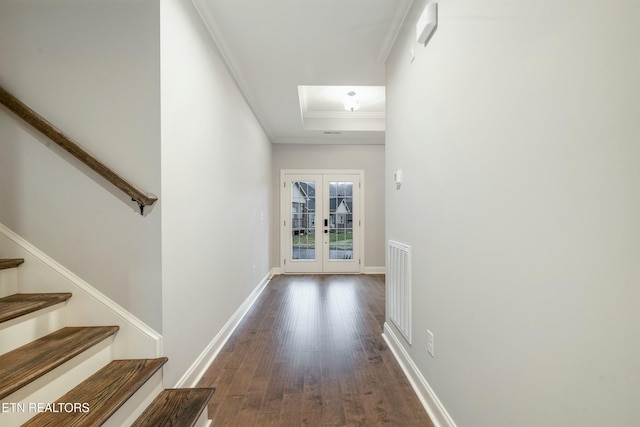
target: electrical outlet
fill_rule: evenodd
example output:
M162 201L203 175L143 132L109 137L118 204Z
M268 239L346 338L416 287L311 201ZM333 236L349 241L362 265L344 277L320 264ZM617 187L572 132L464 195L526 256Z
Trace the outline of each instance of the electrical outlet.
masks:
M429 330L427 330L427 347L428 353L432 356L430 357L435 357L434 354L434 337L433 333Z

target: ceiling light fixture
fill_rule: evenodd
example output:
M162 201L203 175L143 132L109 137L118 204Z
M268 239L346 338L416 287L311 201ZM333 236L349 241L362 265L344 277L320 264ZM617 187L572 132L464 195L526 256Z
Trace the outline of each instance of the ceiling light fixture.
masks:
M356 96L356 93L353 91L349 91L351 92L348 92L347 96L344 101L344 105L345 109L352 112L357 110L360 108L360 104L359 100Z

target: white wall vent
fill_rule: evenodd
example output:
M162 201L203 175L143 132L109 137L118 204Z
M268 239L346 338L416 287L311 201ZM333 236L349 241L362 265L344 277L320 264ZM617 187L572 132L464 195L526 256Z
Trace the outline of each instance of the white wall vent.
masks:
M412 314L411 309L412 305L411 300L411 247L404 244L390 240L388 241L387 262L387 274L386 278L387 292L387 311L392 322L399 330L410 345L412 343L411 334L411 318Z

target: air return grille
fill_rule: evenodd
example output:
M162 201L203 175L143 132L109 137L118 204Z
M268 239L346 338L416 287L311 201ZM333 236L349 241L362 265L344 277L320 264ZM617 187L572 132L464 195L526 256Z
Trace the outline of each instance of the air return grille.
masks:
M387 274L386 278L387 290L387 310L391 320L405 338L410 345L411 343L411 247L404 244L389 240L388 245Z

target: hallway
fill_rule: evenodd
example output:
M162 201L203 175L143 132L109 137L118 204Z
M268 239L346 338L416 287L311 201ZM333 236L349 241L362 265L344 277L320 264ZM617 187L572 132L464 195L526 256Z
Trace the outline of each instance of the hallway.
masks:
M217 387L209 406L209 414L215 426L378 426L433 426L381 336L384 319L384 276L346 275L307 275L303 276L275 276L209 368L199 385Z

